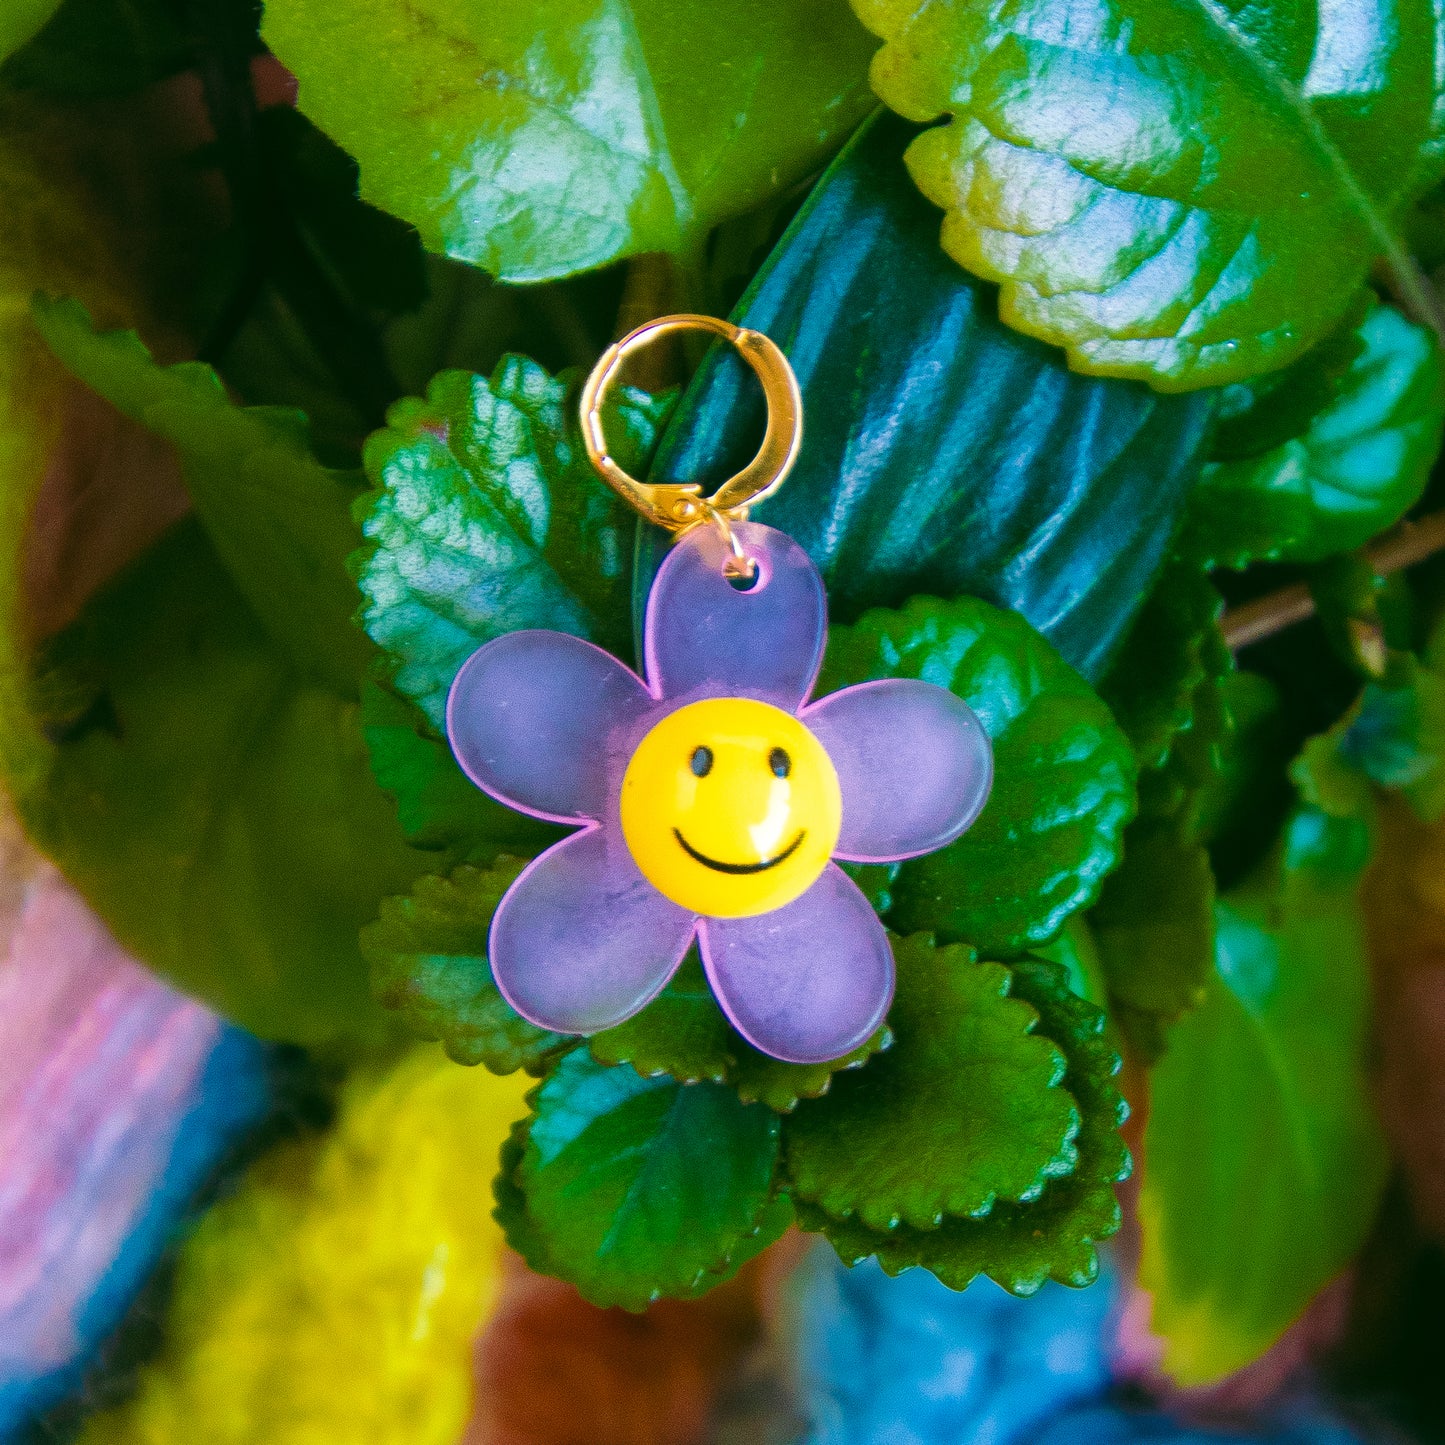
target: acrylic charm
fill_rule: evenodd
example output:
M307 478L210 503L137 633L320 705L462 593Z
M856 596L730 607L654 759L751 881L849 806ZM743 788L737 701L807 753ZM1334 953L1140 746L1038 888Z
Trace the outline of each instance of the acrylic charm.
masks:
M615 1025L643 1008L665 986L695 939L719 1006L749 1043L778 1059L809 1064L837 1058L862 1044L882 1022L893 996L893 957L882 922L838 862L891 862L933 851L960 837L984 806L992 778L991 745L975 713L945 688L901 678L861 684L810 702L826 639L826 598L821 577L803 550L782 532L740 519L750 495L723 512L694 488L669 488L650 516L667 511L682 534L656 575L645 617L644 679L598 647L570 635L543 630L511 633L483 646L462 666L450 693L447 721L451 749L476 786L514 809L579 829L530 863L503 899L491 926L490 959L497 986L519 1014L550 1031L587 1034Z

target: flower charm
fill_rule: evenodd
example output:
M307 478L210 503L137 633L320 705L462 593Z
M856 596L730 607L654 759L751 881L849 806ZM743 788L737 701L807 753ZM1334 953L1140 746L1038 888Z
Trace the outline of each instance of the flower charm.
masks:
M723 574L727 542L710 526L683 535L658 571L645 616L645 681L603 650L567 634L537 629L508 634L481 647L462 667L449 694L447 731L458 762L479 787L513 809L581 829L532 861L506 894L491 925L490 958L497 986L520 1015L552 1031L587 1034L615 1025L640 1010L662 990L696 937L712 990L731 1022L752 1045L779 1059L807 1064L835 1059L862 1044L880 1024L892 999L894 966L885 930L861 891L834 861L890 862L930 852L957 839L983 808L992 778L991 745L975 713L945 688L901 678L857 685L808 703L822 661L827 603L821 577L799 545L775 529L741 522L732 529L758 568L752 587L742 591Z

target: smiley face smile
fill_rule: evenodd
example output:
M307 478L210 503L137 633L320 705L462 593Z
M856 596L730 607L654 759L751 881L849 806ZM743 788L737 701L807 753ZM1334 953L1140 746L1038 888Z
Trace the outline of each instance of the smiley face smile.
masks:
M715 698L686 705L662 717L637 746L624 775L619 802L620 821L626 845L644 877L668 899L705 917L752 917L785 906L808 890L828 865L841 825L841 793L836 771L823 745L797 716L752 698Z
M704 866L723 874L741 876L763 873L780 865L793 855L802 844L807 830L802 828L787 848L770 859L751 863L728 863L711 858L694 848L686 839L678 828L674 827L673 834L687 855Z

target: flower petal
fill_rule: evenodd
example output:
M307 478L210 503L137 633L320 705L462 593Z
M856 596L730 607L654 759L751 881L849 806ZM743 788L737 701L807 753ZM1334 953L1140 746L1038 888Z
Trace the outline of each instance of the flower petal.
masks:
M647 678L655 694L670 701L728 694L757 698L793 713L804 703L816 680L826 635L826 598L821 578L805 552L787 535L759 524L737 523L732 528L746 551L758 564L757 580L748 591L736 589L722 571L729 549L714 526L700 526L677 541L658 571L647 606L645 648Z
M866 1041L884 1019L893 995L894 961L884 928L858 887L834 864L830 864L812 887L794 902L769 913L743 918L702 918L698 927L703 963L718 1002L739 1032L759 1050L787 1062L818 1063L841 1057Z
M485 792L512 807L541 818L564 823L602 819L655 703L639 678L609 653L572 635L546 630L523 630L501 636L478 649L461 668L449 692L446 727L453 752L464 771Z
M618 1023L640 1010L662 989L685 955L695 932L695 916L662 896L638 871L617 827L589 828L544 852L527 867L503 898L491 925L489 952L494 979L503 996L518 1013L540 1027L562 1033L592 1033Z
M993 772L991 743L979 719L967 704L943 687L913 679L887 679L853 686L823 698L805 710L801 718L822 743L837 770L842 794L842 827L834 856L856 862L886 862L926 854L954 841L974 822L989 796Z

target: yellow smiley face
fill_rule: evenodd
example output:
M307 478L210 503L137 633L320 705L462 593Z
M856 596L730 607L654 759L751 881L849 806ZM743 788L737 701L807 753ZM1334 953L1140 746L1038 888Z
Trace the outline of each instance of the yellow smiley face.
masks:
M623 779L620 808L623 836L642 873L665 897L697 913L717 917L742 917L770 912L796 899L820 876L836 845L841 823L841 793L835 769L823 746L796 717L760 701L730 698L694 702L668 715L647 734L631 759Z

